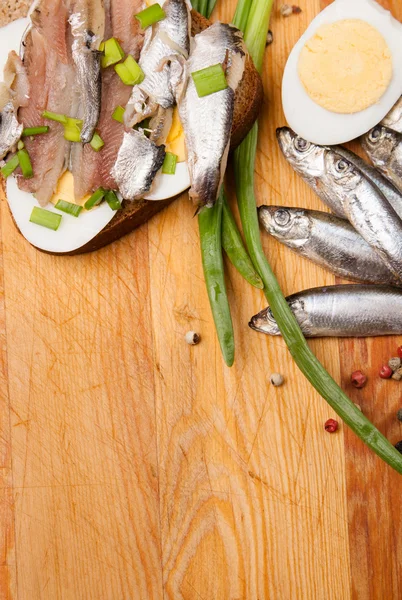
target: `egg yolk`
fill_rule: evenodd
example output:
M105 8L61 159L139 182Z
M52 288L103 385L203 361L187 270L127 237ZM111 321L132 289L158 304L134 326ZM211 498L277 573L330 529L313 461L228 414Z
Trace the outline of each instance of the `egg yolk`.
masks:
M392 56L386 41L378 30L363 20L348 19L321 26L303 48L299 57L298 71L301 82L312 100L324 108L335 113L351 114L364 110L379 101L389 86L393 73Z

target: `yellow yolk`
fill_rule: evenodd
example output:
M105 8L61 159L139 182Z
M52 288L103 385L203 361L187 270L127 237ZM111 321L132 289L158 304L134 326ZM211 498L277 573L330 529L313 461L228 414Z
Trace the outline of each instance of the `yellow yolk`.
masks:
M184 131L182 125L180 121L178 109L179 108L175 107L173 113L173 117L172 126L166 141L166 151L178 156L178 162L185 162L187 158L186 151Z
M76 200L74 192L74 177L70 171L66 171L59 180L57 189L51 201L53 205L57 204L57 201L61 199L70 203L79 205L83 206L90 196L90 194L79 200Z
M335 113L350 114L359 112L377 103L386 91L391 81L393 73L392 56L386 41L377 29L366 22L358 19L347 19L321 26L305 45L301 52L298 67L300 80L311 99L324 108Z

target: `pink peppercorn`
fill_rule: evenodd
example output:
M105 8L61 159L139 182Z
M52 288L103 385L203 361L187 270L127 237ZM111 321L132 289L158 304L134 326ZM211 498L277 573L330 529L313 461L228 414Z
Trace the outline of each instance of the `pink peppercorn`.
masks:
M367 381L367 377L362 373L363 372L359 370L354 372L353 372L351 376L351 382L354 386L355 387L359 389L363 388Z
M336 432L338 428L338 423L336 420L332 419L328 419L325 423L324 427L327 432L332 433Z
M384 379L388 379L392 376L393 372L393 371L389 365L383 365L380 370L379 374L380 378Z

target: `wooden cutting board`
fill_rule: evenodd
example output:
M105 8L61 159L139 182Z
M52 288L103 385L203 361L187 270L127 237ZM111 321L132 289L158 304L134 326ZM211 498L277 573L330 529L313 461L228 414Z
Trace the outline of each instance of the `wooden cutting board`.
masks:
M191 204L185 196L144 227L107 249L85 257L57 258L38 253L16 232L3 197L1 204L0 408L1 487L0 600L288 600L401 599L402 595L401 477L389 469L343 426L336 435L328 435L322 427L333 412L296 370L282 340L258 335L247 327L248 318L265 305L264 296L244 283L229 264L227 278L236 334L236 364L230 371L222 364L203 282L197 224ZM264 77L266 95L256 170L258 202L321 208L320 202L293 172L279 154L274 129L284 123L280 98L281 76L288 53L311 19L325 5L318 0L300 0L301 14L284 19L276 6L272 22L275 43L267 50ZM394 444L402 435L395 413L402 404L402 384L378 379L379 366L394 353L402 339L363 341L312 340L311 345L328 370ZM287 294L311 286L335 283L333 277L264 236L264 247ZM369 383L364 390L352 390L348 379L355 368L369 375ZM285 374L286 384L275 390L267 380L273 370ZM202 344L190 348L183 339L188 330L200 332ZM223 3L216 16L229 21L233 13L234 0ZM383 3L402 19L402 3L395 0Z

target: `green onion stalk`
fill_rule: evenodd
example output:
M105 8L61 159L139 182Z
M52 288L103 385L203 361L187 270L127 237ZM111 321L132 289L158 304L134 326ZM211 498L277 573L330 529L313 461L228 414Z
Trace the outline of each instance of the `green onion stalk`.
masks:
M234 154L234 161L238 204L245 238L250 257L264 284L264 292L282 335L293 358L301 371L320 394L351 429L356 434L380 457L398 472L402 474L402 456L352 402L320 363L309 347L292 312L289 307L263 251L260 235L254 188L254 170L258 133L258 124L255 124L247 137ZM244 39L257 69L261 72L267 32L273 4L273 0L254 0L251 7L247 24L244 30ZM244 23L235 17L235 26Z

